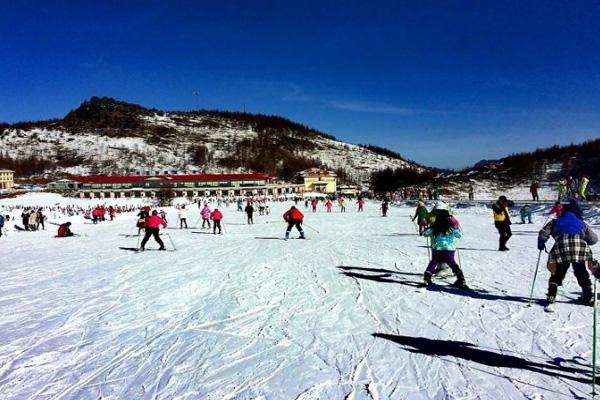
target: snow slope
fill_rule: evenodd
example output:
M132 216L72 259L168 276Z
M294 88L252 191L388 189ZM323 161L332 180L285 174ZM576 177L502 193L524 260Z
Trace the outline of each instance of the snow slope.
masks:
M121 246L135 246L137 239L118 235L134 232L135 215L120 215L116 221L87 226L81 217L73 217L74 230L87 236L54 240L52 231L34 233L9 231L0 241L5 256L0 269L0 339L0 391L2 399L505 399L552 399L589 398L590 388L589 368L582 367L577 371L559 369L548 363L555 357L591 359L592 308L574 303L579 291L573 275L568 274L555 314L546 314L538 304L527 308L527 299L538 253L535 247L535 234L544 217L538 214L535 225L515 225L509 253L497 253L497 237L488 209L477 207L455 210L465 229L460 254L467 281L474 291L459 291L442 281L437 289L424 293L417 290L428 257L424 239L417 236L409 218L413 208L393 207L388 218L380 218L377 204L368 202L365 213L307 213L305 222L320 233L307 229L308 240L281 241L284 229L279 216L291 203L271 204L273 214L255 218L256 225L246 226L243 214L225 208L225 235L195 234L190 230L167 229L178 251L134 253L117 249ZM543 299L548 272L541 266L533 297ZM41 194L36 204L56 201ZM196 210L187 217L193 226Z
M52 159L55 155L67 152L83 159L77 166L65 168L57 167L56 172L75 174L103 173L108 174L125 173L129 171L144 170L156 171L175 170L181 171L207 168L214 173L231 171L212 162L208 165L195 165L190 156L190 149L199 144L204 144L215 161L231 156L234 144L244 139L254 139L258 133L248 126L237 121L208 116L184 116L174 113L164 113L163 115L141 116L147 126L170 128L178 133L168 143L156 144L145 138L124 136L118 137L104 135L101 131L78 133L73 133L59 129L34 128L28 129L8 129L4 132L0 131L0 148L7 149L6 156L15 159L25 159L32 156ZM386 168L415 168L419 170L424 168L402 160L378 154L366 148L320 136L316 136L310 139L315 147L309 151L298 151L298 155L319 160L332 169L342 168L358 182L367 184L373 171Z

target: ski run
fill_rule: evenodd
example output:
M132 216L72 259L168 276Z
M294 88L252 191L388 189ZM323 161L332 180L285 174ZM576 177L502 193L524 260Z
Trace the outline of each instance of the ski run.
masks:
M271 215L254 215L254 224L247 226L245 213L223 206L223 235L199 228L197 205L190 204L187 219L191 229L167 229L161 236L168 251L121 251L119 247L137 249L136 212L118 214L114 221L86 225L83 216L47 216L57 223L72 221L71 229L80 236L55 240L56 226L49 225L44 232L18 232L8 222L0 243L3 255L0 270L0 399L7 399L535 399L591 398L592 308L577 302L580 290L571 268L559 290L553 314L543 310L549 275L543 254L531 307L528 300L537 259L537 235L550 207L536 207L533 224L517 224L518 217L513 218L510 251L500 252L491 209L483 204L453 208L463 230L457 258L470 289L453 288L454 277L436 278L426 291L420 290L428 260L427 243L409 219L414 213L414 204L391 205L387 218L381 217L379 202L367 202L361 214L352 202L345 213L327 213L321 205L314 214L300 202L297 206L304 214L306 240L284 240L286 225L281 216L293 203L270 202ZM69 204L96 205L90 201L67 199L48 194L34 194L0 202L0 206ZM587 209L585 218L592 226L599 223L597 208ZM165 208L170 228L178 227L176 209ZM145 249L159 249L152 238ZM289 239L297 239L300 233L294 228Z

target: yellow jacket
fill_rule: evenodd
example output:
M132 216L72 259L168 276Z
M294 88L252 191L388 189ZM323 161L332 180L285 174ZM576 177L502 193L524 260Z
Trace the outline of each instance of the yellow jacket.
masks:
M506 220L507 220L509 213L508 207L501 207L496 203L492 206L494 222L502 222Z

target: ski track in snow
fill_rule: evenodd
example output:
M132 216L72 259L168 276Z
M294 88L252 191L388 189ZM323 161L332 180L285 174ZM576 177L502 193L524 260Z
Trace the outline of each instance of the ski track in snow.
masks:
M0 240L8 260L0 268L0 304L4 312L0 318L0 398L5 399L441 399L551 399L589 397L591 378L584 373L557 369L548 363L555 357L591 359L592 309L572 302L580 290L571 272L567 275L555 314L548 314L537 304L526 306L537 255L535 241L543 216L533 225L513 225L514 236L509 243L510 253L497 253L497 235L490 214L477 209L456 210L466 235L459 243L463 270L472 292L448 287L454 278L437 279L435 288L422 293L417 290L428 259L425 238L419 237L408 218L413 208L393 207L388 218L378 217L378 203L368 203L365 213L305 212L305 221L321 233L305 228L309 240L261 240L256 237L283 237L284 224L274 223L289 204L272 203L273 214L255 217L255 225L244 225L245 215L225 207L225 235L193 235L190 230L167 230L178 251L137 253L118 250L118 246L134 246L138 238L118 235L135 232L135 214L119 215L116 221L87 226L81 217L73 217L74 230L88 236L54 240L54 227L39 233L11 232ZM541 265L533 298L544 298L548 274ZM192 207L189 218L193 223L197 211ZM167 210L173 226L176 212Z

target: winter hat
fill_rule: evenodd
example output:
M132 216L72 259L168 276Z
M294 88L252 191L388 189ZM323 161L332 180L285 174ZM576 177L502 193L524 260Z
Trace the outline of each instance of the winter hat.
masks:
M152 215L158 215L158 211L157 210L153 210L152 213Z
M449 208L448 204L442 201L438 201L437 203L436 201L435 208L437 210L449 210Z

